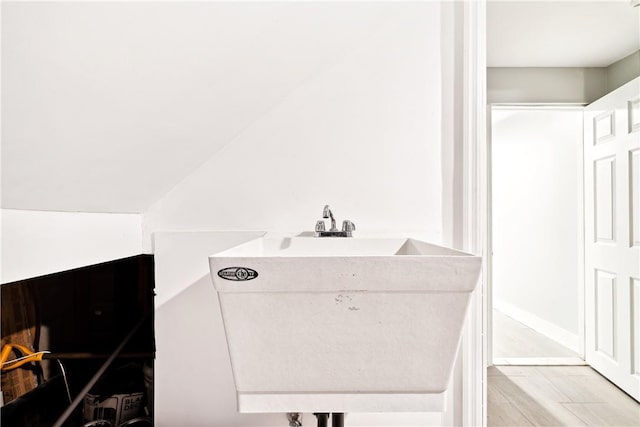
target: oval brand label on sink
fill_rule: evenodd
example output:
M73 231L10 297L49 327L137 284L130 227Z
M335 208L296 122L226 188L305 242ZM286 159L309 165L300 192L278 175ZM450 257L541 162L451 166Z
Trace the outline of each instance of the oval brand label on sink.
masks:
M241 267L230 267L219 270L217 274L219 277L226 280L237 281L246 281L254 279L259 276L258 275L257 271L249 268Z

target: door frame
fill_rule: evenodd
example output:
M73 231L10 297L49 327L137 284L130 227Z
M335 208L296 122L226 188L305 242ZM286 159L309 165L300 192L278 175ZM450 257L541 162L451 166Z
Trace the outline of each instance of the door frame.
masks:
M483 170L484 184L477 187L481 197L485 204L485 210L481 226L484 231L483 276L484 287L487 297L483 309L487 320L486 328L483 332L486 340L487 350L487 366L493 366L493 325L492 318L493 302L492 269L493 265L492 250L492 112L497 109L511 110L524 109L537 109L542 110L561 109L578 110L582 111L587 104L583 103L492 103L487 105L487 118L486 122L487 134L484 150L486 154L484 161L479 167ZM578 290L578 354L581 359L585 360L585 288L584 273L585 263L584 196L584 135L582 126L581 130L582 136L577 155L577 180L578 184L577 223L578 230L577 253L577 269L576 273Z
M486 174L485 166L486 114L486 0L465 0L463 4L462 41L462 103L461 107L462 131L462 164L460 169L461 185L459 196L462 203L462 213L460 221L456 225L461 231L463 249L469 252L482 255L486 254L485 245L485 211L486 203L484 190ZM482 273L477 287L471 297L461 342L462 422L456 424L472 426L487 426L487 345L487 332L486 305L487 301L486 280L486 262L483 256Z

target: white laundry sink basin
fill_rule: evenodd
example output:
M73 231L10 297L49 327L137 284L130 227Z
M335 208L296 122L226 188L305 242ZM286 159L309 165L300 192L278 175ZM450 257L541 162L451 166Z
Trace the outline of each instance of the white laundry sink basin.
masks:
M445 409L443 394L449 382L470 294L475 289L482 258L412 239L398 238L299 238L260 238L210 256L209 263L214 285L219 297L238 397L240 412L294 412L313 411L342 412L437 411Z

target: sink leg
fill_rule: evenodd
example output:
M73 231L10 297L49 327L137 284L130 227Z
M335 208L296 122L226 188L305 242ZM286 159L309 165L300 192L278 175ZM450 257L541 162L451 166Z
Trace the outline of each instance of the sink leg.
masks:
M332 416L332 427L344 427L344 413L333 413Z
M329 413L314 413L317 419L317 427L328 427L328 425Z

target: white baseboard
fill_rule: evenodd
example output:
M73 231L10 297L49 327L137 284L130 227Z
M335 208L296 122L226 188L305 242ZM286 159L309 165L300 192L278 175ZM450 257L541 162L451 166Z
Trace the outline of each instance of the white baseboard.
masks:
M578 357L512 357L510 358L494 358L493 365L500 366L507 366L511 365L524 366L581 366L588 365L585 361Z
M547 337L577 353L579 352L579 339L577 334L574 334L554 324L531 313L521 309L512 304L500 300L494 299L493 304L493 308Z

